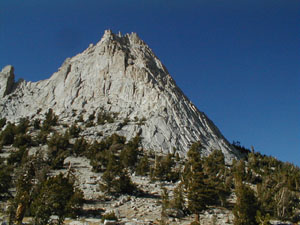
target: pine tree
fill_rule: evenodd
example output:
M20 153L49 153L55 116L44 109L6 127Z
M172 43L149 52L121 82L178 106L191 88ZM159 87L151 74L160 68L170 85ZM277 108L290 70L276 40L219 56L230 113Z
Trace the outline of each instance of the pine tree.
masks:
M168 192L166 188L162 187L162 192L161 197L162 203L161 201L162 206L161 211L161 221L164 223L167 217L166 211L169 207L170 205L170 201Z
M174 190L174 194L173 199L171 203L173 208L181 210L184 210L185 206L185 202L183 192L183 187L182 183L179 183L175 189Z
M12 183L12 171L13 171L11 167L7 165L5 165L4 161L1 157L0 160L0 201L3 197L10 196L11 196L9 189L11 187Z
M208 181L215 189L216 195L218 196L219 202L221 206L225 206L226 202L226 198L230 193L230 189L229 187L225 185L226 178L226 174L227 170L225 166L225 161L223 153L219 150L214 150L209 156L204 158L203 161L203 165L205 174L208 176Z
M3 131L1 132L0 137L0 144L3 145L8 145L13 144L16 133L16 128L15 124L8 122L8 123Z
M198 142L193 144L188 152L188 160L185 166L183 179L187 190L188 204L188 208L191 212L195 214L196 222L200 221L199 220L199 213L206 209L211 204L215 203L216 199L215 189L209 181L208 176L204 172L203 166L203 162L201 158L201 151L202 145Z
M209 205L214 204L215 200L216 202L215 196L216 198L214 187L210 185L207 178L203 172L204 171L200 171L196 172L192 172L191 180L188 187L188 209L193 213L196 215L196 221L198 221L199 217L199 213L207 209Z
M83 202L83 195L81 191L74 186L74 181L69 176L65 177L62 173L54 177L51 177L44 182L40 191L37 197L32 204L32 211L34 215L35 224L44 225L49 224L49 220L51 215L58 215L58 225L63 224L64 218L68 215L73 213L78 210L81 206Z
M259 209L257 200L254 192L250 187L246 185L241 182L240 182L236 184L236 191L237 199L233 212L235 217L234 220L234 225L258 225L257 221L256 220L256 214Z
M150 167L149 158L147 154L144 154L144 155L139 161L137 165L136 171L137 175L143 176L148 175L146 174L150 171Z
M109 194L119 194L121 193L132 194L136 188L127 172L117 160L116 156L111 153L110 153L109 157L109 161L106 169L101 178L100 188L100 190Z

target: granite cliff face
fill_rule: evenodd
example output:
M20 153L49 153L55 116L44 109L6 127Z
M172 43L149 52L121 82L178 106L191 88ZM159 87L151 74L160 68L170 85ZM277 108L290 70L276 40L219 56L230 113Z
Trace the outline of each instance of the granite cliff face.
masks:
M143 148L166 152L172 152L175 147L182 156L194 141L201 141L207 150L204 154L208 154L214 149L221 149L227 161L239 156L237 152L226 140L214 124L205 114L201 112L189 101L178 87L166 69L148 46L135 34L117 35L108 30L97 45L91 45L83 52L71 58L66 59L62 66L49 79L37 82L31 82L21 81L14 83L13 67L9 66L5 67L0 74L0 117L5 117L9 120L17 120L21 117L27 117L31 118L38 117L51 108L65 122L73 122L82 114L85 120L93 112L96 116L100 110L118 114L114 122L86 129L85 134L91 138L98 138L94 133L101 131L105 136L115 132L128 138L132 138L137 134L142 135ZM119 125L126 117L131 121L124 126ZM142 118L144 122L138 123L132 122Z

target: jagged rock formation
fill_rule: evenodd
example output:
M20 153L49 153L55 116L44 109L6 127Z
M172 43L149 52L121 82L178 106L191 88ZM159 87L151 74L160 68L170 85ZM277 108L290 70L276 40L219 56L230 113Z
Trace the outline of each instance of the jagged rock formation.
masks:
M5 117L9 120L16 120L21 117L27 116L31 118L35 117L38 111L42 110L40 115L51 107L58 116L66 121L73 122L81 113L86 119L93 111L95 115L102 110L119 113L114 123L97 126L86 131L86 135L99 131L104 131L104 135L115 132L129 139L139 133L143 138L143 146L147 149L152 149L156 151L172 152L175 147L183 155L194 141L201 141L207 150L205 155L214 149L221 149L225 155L226 160L229 161L238 155L237 151L229 144L212 122L189 101L178 87L166 69L148 46L135 34L117 35L108 30L97 45L91 45L83 52L71 58L66 59L62 66L49 79L37 82L20 81L13 84L14 76L12 66L5 67L0 74L0 117ZM132 121L143 118L146 120L139 124L130 122L125 126L120 126L121 121L128 117Z
M10 93L13 87L14 81L14 68L12 66L8 65L9 66L4 67L0 73L0 97L2 98Z

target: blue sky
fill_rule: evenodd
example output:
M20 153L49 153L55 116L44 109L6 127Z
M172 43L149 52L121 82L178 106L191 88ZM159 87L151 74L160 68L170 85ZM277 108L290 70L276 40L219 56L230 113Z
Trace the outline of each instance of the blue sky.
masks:
M166 66L178 85L197 107L211 118L229 141L239 141L246 147L254 146L255 150L268 155L272 155L283 161L290 161L300 166L300 107L299 102L300 68L300 2L296 0L190 0L183 1L173 0L131 0L125 1L109 0L54 0L50 1L30 0L0 1L0 67L10 64L14 66L17 78L34 81L48 78L54 73L67 57L72 57L87 48L90 43L98 43L105 29L111 29L115 32L121 31L122 33L135 32L147 43Z

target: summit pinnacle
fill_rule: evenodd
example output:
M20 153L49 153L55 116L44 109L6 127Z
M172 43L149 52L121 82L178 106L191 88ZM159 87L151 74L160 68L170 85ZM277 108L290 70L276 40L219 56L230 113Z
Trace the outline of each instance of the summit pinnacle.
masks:
M121 35L107 30L100 41L95 45L91 45L83 52L71 58L66 59L60 68L49 79L36 82L30 82L22 81L14 84L13 68L6 67L0 74L0 93L1 97L0 106L0 117L5 117L9 120L17 120L21 117L27 117L32 118L37 117L51 108L59 117L68 122L73 122L81 115L86 119L92 112L96 115L103 110L110 113L114 113L117 117L114 122L90 128L86 131L87 135L100 130L105 136L114 133L130 138L138 134L142 137L143 148L161 152L173 152L175 148L179 154L185 155L192 143L200 141L204 147L206 155L215 149L221 149L227 162L238 156L238 152L228 143L213 122L188 99L179 88L167 70L146 43L140 39L136 33ZM129 121L126 125L122 124L125 119ZM91 138L100 138L95 135ZM42 113L37 114L38 110Z

